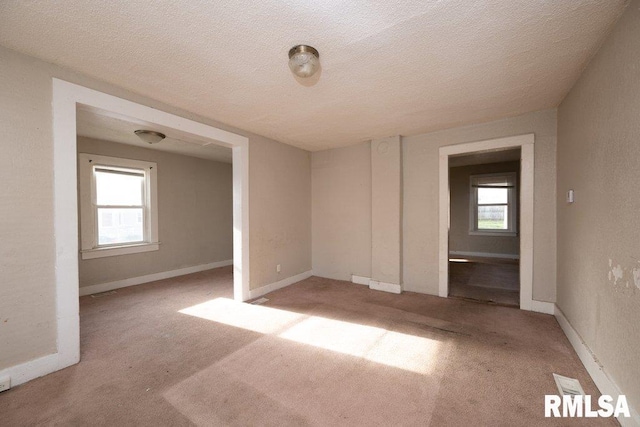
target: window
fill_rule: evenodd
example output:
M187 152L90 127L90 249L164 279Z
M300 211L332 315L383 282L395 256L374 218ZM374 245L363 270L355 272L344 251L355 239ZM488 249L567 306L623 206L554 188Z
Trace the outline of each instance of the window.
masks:
M517 210L516 203L517 199L516 178L516 173L508 173L504 174L475 175L470 178L470 234L485 235L517 235Z
M156 163L87 154L79 154L80 170L80 197L81 251L83 259L111 256L156 250L159 248L157 225L157 195L156 185L157 167Z

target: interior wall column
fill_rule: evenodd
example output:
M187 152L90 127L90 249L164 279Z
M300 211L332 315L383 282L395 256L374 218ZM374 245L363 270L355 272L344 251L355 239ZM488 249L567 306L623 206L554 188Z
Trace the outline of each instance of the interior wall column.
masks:
M397 293L401 293L402 277L402 163L401 140L400 135L387 138L371 140L372 196L372 275L369 287L373 289Z

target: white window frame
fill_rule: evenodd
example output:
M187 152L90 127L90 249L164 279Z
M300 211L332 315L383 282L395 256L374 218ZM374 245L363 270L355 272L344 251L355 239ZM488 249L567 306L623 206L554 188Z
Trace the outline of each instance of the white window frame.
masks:
M503 173L470 175L470 185L469 235L488 236L517 236L517 173L513 172L507 172ZM493 229L478 229L478 188L476 183L479 178L498 178L500 177L508 177L506 178L515 184L508 188L508 199L507 203L508 211L508 224L509 228L505 230Z
M120 158L84 153L78 153L80 184L80 210L81 256L82 260L152 251L159 250L157 195L157 163L151 162ZM98 245L98 231L96 181L94 170L100 167L104 168L125 169L134 169L143 171L145 176L144 183L144 242L102 245Z

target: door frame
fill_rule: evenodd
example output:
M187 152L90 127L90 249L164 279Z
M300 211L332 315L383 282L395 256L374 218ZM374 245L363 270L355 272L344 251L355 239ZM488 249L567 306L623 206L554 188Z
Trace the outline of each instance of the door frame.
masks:
M483 151L499 150L513 148L521 148L520 194L520 225L519 229L520 243L520 309L531 311L536 309L533 299L533 250L534 200L534 134L523 135L471 142L440 147L439 152L439 296L448 298L449 284L449 237L450 215L449 164L449 156L467 154Z
M57 335L57 352L42 374L52 372L79 362L80 357L79 302L79 261L77 177L77 140L76 115L79 104L84 109L94 110L117 117L125 117L178 130L211 140L215 143L232 149L233 173L233 230L234 298L240 302L250 298L249 275L249 141L246 137L134 102L54 78L52 84L54 186L55 280Z

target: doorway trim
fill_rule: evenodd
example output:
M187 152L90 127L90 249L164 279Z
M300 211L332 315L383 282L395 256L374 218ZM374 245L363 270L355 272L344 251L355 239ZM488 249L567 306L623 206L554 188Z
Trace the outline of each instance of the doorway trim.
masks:
M533 240L534 176L534 134L523 135L471 142L440 147L439 152L439 297L448 297L449 253L450 198L449 189L449 157L453 155L469 154L474 152L517 148L521 148L520 221L520 309L530 311L534 309L533 292Z
M249 141L246 137L150 107L58 79L52 79L54 196L55 272L57 336L57 353L48 358L46 365L41 367L38 375L56 371L79 362L80 358L78 243L77 157L76 115L77 106L129 117L149 123L171 128L214 141L218 144L232 149L233 173L233 229L234 299L244 301L250 298L249 276Z

